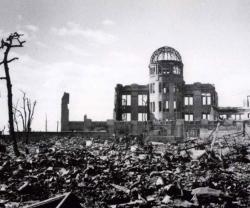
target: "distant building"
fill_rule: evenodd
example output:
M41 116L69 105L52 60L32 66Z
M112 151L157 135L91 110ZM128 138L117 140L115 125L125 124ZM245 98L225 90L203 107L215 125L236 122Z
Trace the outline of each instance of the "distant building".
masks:
M250 104L249 100L250 96L247 96L247 99L246 106L242 107L213 107L211 111L211 116L212 120L233 120L237 121L242 120L249 120L250 118Z
M211 111L211 116L212 120L237 120L235 121L244 120L249 120L250 118L250 108L246 107L213 107Z
M205 119L209 119L211 107L218 107L218 97L215 88L212 84L203 84L198 82L193 84L185 84L183 76L183 65L181 56L178 51L170 47L163 47L156 50L151 57L149 67L149 85L137 85L135 84L123 86L119 83L115 89L115 97L114 120L127 121L133 120L138 121L153 120L157 120L162 122L179 119L184 119L187 121L191 121Z
M69 101L69 93L64 92L61 102L61 131L85 131L106 131L107 127L107 121L92 121L92 120L87 118L87 115L84 115L84 117L83 121L70 121L69 118L69 111L68 107Z

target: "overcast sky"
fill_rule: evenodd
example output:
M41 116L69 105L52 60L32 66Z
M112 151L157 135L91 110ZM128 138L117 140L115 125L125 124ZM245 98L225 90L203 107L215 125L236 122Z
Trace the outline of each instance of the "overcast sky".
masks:
M186 83L200 82L215 84L219 97L219 106L242 106L244 98L250 94L250 86L249 82L250 72L249 66L250 56L250 0L237 1L199 0L169 0L144 0L138 1L130 0L66 0L0 0L0 37L4 36L10 32L19 31L25 34L24 39L27 41L24 48L18 48L11 54L21 58L10 65L10 71L13 83L13 91L15 103L22 95L19 90L27 91L27 96L38 102L35 114L33 129L38 130L45 130L45 114L48 118L48 130L56 131L56 121L60 119L61 98L64 91L70 92L70 120L83 120L84 113L94 120L102 120L111 119L113 115L114 99L114 88L117 83L126 84L136 83L141 84L148 84L148 66L151 54L158 48L165 45L173 47L180 52L184 65L184 78ZM0 129L8 123L7 114L7 98L5 82L0 80ZM2 65L0 71L0 76L4 75ZM0 50L1 58L4 51Z

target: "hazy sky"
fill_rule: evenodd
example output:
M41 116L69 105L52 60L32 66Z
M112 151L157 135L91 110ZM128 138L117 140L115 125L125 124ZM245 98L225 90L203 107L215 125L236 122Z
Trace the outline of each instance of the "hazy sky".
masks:
M83 120L84 113L94 120L104 120L112 118L114 103L114 88L117 83L126 84L148 84L148 66L151 54L158 48L165 45L173 47L181 53L184 66L184 78L186 83L201 82L215 84L219 97L219 106L242 106L244 97L250 94L250 86L249 82L250 72L249 68L250 54L250 1L240 0L230 1L206 0L175 0L171 1L149 0L132 1L126 0L39 0L0 0L0 37L4 36L10 32L19 31L25 34L24 38L27 42L24 48L17 48L12 54L17 56L21 59L10 65L10 71L13 83L13 91L15 103L22 95L19 90L25 91L29 97L38 101L33 128L37 130L45 130L45 114L48 118L48 130L56 131L56 121L60 119L61 98L64 91L70 92L70 120ZM5 81L0 80L0 129L7 124L7 98ZM0 71L0 76L4 75L2 65ZM4 51L0 50L1 58Z

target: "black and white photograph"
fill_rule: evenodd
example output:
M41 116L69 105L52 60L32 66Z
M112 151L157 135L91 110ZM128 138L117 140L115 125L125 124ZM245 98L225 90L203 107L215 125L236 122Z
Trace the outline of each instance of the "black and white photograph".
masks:
M49 0L0 0L0 208L211 208L250 208L250 0Z

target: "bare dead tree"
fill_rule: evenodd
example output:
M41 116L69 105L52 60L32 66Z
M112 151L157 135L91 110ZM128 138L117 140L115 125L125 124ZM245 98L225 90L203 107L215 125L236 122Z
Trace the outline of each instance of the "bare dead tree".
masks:
M31 131L31 127L32 123L34 117L35 107L37 103L36 100L32 102L30 98L27 97L25 92L22 91L23 95L22 100L22 105L19 109L17 105L14 110L15 110L16 116L14 116L15 119L16 117L16 121L15 122L17 127L18 127L18 123L17 119L17 115L21 120L23 131L24 132L26 133L25 143L28 144L29 142L29 135Z
M31 131L31 126L34 116L35 107L37 103L37 101L36 100L32 102L30 98L26 98L25 94L24 92L23 100L24 104L23 106L23 110L25 117L26 125L25 127L27 128L24 128L27 133L26 136L26 144L28 144L29 140L29 135Z
M16 104L13 108L13 115L14 123L16 127L16 132L19 132L19 126L18 122L19 124L18 119L18 100Z
M9 125L9 132L13 142L13 149L16 156L17 156L21 155L18 149L16 137L14 129L13 112L12 93L12 85L9 70L9 63L13 62L13 61L18 59L18 57L13 57L15 58L8 59L9 53L12 48L22 47L25 42L20 40L20 39L22 35L16 32L11 34L4 40L3 38L1 41L0 49L4 49L4 55L3 59L0 63L0 65L4 65L5 77L0 77L0 79L5 80L6 80L7 91L8 97L8 105Z

